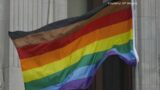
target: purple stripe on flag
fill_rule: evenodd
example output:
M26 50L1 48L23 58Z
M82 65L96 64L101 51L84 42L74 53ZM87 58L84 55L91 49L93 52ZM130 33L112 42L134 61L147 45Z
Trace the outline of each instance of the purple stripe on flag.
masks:
M81 90L88 89L93 79L93 77L90 77L82 79L72 81L68 83L67 83L63 86L59 89L61 90L78 90L76 89Z

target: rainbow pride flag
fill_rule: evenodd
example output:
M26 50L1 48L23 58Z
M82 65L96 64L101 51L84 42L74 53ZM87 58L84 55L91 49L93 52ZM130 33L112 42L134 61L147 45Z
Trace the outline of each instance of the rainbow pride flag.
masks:
M108 57L112 55L116 55L120 57L126 64L132 65L136 65L137 61L134 43L133 34L134 34L132 16L132 9L131 5L127 4L109 5L106 3L101 6L90 12L82 16L67 19L52 23L41 28L37 30L26 32L22 31L8 32L15 45L19 55L25 87L26 90L83 90L88 88L92 81L97 70ZM119 0L122 1L131 1L129 0Z

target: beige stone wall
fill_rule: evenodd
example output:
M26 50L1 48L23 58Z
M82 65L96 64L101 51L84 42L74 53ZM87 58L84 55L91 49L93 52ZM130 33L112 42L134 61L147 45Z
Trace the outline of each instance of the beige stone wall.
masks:
M5 90L3 89L4 85L4 84L8 84L4 82L7 80L5 78L3 74L4 73L6 73L3 71L8 69L8 63L7 65L8 61L8 40L7 33L9 29L9 6L7 6L9 2L9 0L0 0L0 90ZM7 74L6 76L8 76Z
M160 20L159 16L160 10L159 8L160 0L137 0L138 2L138 17L137 15L138 20L137 25L138 25L137 34L137 40L138 50L140 58L140 61L139 66L137 69L137 90L159 90L160 88L160 76L159 69L160 65L159 62L160 48L160 36L159 38L160 31L159 26L160 28Z

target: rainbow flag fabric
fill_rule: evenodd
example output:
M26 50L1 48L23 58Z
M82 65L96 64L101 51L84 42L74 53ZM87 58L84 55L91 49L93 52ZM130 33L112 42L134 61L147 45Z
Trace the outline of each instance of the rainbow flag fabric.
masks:
M107 3L82 16L67 19L55 22L35 30L27 32L21 31L9 32L9 35L13 41L15 45L19 55L22 71L24 81L25 89L28 90L83 90L88 88L92 82L97 70L108 57L112 55L116 55L120 57L126 64L132 65L136 65L137 61L135 49L134 45L133 32L134 32L133 27L132 8L130 4L126 4L124 5L120 4L116 5L108 5ZM118 0L121 1L126 1L130 2L130 0Z

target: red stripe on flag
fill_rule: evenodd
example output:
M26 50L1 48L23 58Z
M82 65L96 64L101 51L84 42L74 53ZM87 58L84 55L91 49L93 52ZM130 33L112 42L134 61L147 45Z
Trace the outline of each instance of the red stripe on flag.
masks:
M127 8L127 9L117 12L107 16L105 16L99 19L92 22L81 28L81 30L70 35L64 38L62 38L55 40L44 43L39 44L35 45L31 45L19 48L17 48L19 55L20 58L22 59L34 56L40 55L47 52L52 51L59 48L63 47L68 44L75 40L83 35L87 34L88 33L98 29L104 27L120 22L131 18L132 16L131 8Z

